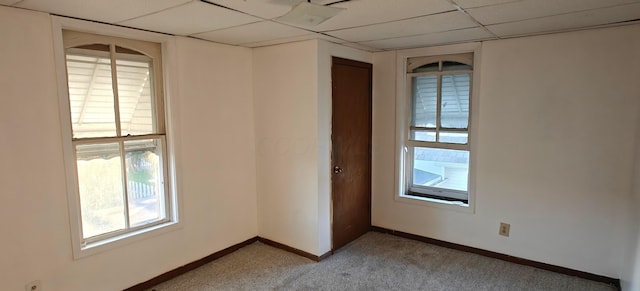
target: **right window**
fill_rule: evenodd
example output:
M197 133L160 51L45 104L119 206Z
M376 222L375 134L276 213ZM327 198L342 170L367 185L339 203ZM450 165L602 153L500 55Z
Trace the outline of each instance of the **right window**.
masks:
M462 54L408 58L406 69L407 95L410 108L406 126L405 155L405 187L406 195L462 202L468 204L470 145L469 132L473 62L473 53Z

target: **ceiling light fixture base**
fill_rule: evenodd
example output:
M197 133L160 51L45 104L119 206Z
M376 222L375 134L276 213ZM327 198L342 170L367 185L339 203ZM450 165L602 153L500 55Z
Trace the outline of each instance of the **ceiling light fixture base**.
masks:
M336 16L340 12L347 9L315 4L303 1L292 8L289 12L284 15L274 19L279 22L296 26L307 27L316 26L332 17Z

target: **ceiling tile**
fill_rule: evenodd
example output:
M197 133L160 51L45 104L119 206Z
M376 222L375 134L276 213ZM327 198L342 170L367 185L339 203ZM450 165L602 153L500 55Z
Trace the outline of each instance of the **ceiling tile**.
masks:
M346 42L339 45L341 45L353 48L370 52L378 52L382 50L371 46L368 46L363 44L357 43Z
M304 0L228 0L205 0L205 1L218 4L230 8L267 19L272 19L283 15L291 10L291 8Z
M393 38L359 43L363 45L379 49L393 49L410 48L431 46L445 44L468 41L492 39L496 37L480 27L475 28L471 28L428 34L409 37Z
M243 44L242 46L247 47L260 47L280 44L285 43L301 41L312 39L322 39L335 42L340 40L334 38L330 36L323 35L318 33L310 33L304 35L293 37L282 38L278 39L263 41L256 42Z
M254 48L255 47L260 47L280 44L285 43L301 41L313 39L319 39L324 40L346 46L358 49L372 52L375 51L380 51L380 50L360 44L356 43L344 42L343 40L319 33L311 33L309 34L295 37L279 39L259 42L243 44L242 46Z
M366 1L350 1L336 4L331 7L347 8L334 17L314 27L309 28L315 31L325 31L341 29L388 22L451 11L457 10L451 3L445 0L368 0Z
M178 35L187 35L220 29L260 21L261 19L238 12L198 1L195 1L184 5L165 10L152 14L118 23L122 25Z
M470 8L486 6L501 4L512 2L523 1L521 0L455 0L455 1L460 7L465 8Z
M517 21L535 18L550 16L599 8L610 7L623 4L636 3L639 1L637 0L562 0L523 0L515 2L511 2L499 5L487 6L476 8L466 9L468 13L482 24L486 25Z
M166 9L172 7L186 3L193 0L138 0L134 1L128 0L111 0L107 1L103 0L58 0L54 1L50 0L25 0L14 6L67 16L104 22L113 23L125 20Z
M0 5L5 5L10 6L16 4L22 0L0 0Z
M576 28L600 25L625 21L634 20L640 18L640 3L623 5L612 7L547 17L487 26L487 28L499 36L510 36L549 32L558 31Z
M352 42L362 42L367 41L418 35L429 33L469 28L477 26L470 17L459 11L455 11L405 20L380 24L327 32L327 34Z
M300 36L310 34L310 32L305 30L300 29L269 21L263 21L261 22L255 23L224 29L208 32L192 35L197 38L229 44L236 45L266 41Z

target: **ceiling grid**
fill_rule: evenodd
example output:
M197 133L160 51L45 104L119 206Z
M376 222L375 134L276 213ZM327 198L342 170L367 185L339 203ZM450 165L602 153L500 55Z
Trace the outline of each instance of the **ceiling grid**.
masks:
M248 47L257 47L310 39L321 39L370 51L391 50L542 34L640 22L640 0L405 0L311 0L310 3L344 9L333 17L314 25L288 23L278 19L304 0L102 0L84 1L79 5L77 0L0 0L0 5L15 7L46 12L53 14L168 34L191 37L215 42Z

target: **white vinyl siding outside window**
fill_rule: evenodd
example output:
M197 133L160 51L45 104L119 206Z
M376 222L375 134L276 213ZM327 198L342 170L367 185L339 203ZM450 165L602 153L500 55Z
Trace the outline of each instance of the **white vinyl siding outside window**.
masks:
M405 126L406 136L404 143L405 165L403 181L404 195L408 197L419 197L458 202L468 204L470 145L469 131L473 68L473 53L464 54L408 58L406 64L406 97L409 113Z
M169 182L169 174L162 79L161 44L68 31L64 30L63 35L68 92L68 105L71 129L74 172L69 174L73 179L70 207L76 207L71 212L79 229L77 236L81 250L101 245L171 224L176 221L174 200Z

